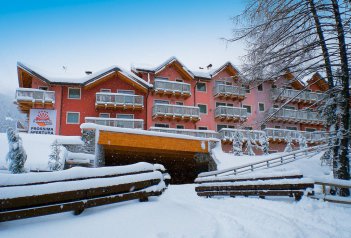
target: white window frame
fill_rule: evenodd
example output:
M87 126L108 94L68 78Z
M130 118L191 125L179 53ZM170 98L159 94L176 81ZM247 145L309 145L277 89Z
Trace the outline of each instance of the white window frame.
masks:
M206 108L206 113L199 112L203 115L208 115L208 106L209 105L205 104L198 103L197 105L200 109L199 105L207 107Z
M99 118L110 118L110 113L99 113ZM102 114L108 115L108 117L101 117Z
M265 105L266 104L262 102L258 102L258 111L260 112L264 112L266 110ZM263 106L263 109L265 110L261 111L260 109L260 104L264 105Z
M135 95L135 90L129 90L119 89L118 88L117 93L129 95ZM132 94L120 92L121 91L130 92L134 92Z
M80 123L80 112L67 111L66 114L66 124L73 125L81 124ZM77 113L78 115L78 122L76 123L72 123L68 122L68 114L70 113Z
M246 113L250 115L252 114L252 106L250 105L243 104L242 107L243 109L244 107L247 111L247 109L243 106L247 106L250 107L251 112L246 111L248 112Z
M134 114L129 114L117 113L116 116L117 120L118 119L118 115L123 115L132 116L132 119L134 119ZM119 118L119 119L123 119L124 118Z
M199 92L206 93L207 91L207 83L205 82L198 82L196 85L196 91ZM197 85L200 83L205 84L205 91L202 91L198 90L198 89Z
M68 92L67 90L68 95L67 93L67 99L74 100L81 100L82 95L82 91L81 88L75 87L68 87ZM70 98L70 89L79 89L80 93L79 98Z

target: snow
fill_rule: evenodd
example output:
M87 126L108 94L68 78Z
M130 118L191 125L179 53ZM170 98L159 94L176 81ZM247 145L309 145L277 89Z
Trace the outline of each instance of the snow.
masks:
M28 170L37 171L49 171L48 165L49 155L51 152L51 144L57 139L59 144L83 144L79 136L68 136L46 135L39 135L35 134L19 133L20 137L21 137L23 142L23 146L27 154L27 160L24 167ZM8 152L8 144L7 137L5 133L0 133L0 169L7 169L6 159L6 155Z
M0 186L10 186L24 184L30 184L42 182L53 182L61 180L73 179L86 178L91 178L95 177L116 175L129 173L140 172L152 171L159 170L164 170L163 166L158 164L154 165L144 162L140 162L135 164L115 167L90 168L76 167L71 168L66 170L54 172L31 173L17 174L1 174Z
M132 201L92 208L85 211L80 216L74 216L71 212L9 222L0 224L0 235L7 238L18 237L43 237L45 228L45 234L53 238L94 237L134 237L157 238L206 238L259 237L263 238L270 237L296 238L301 237L307 238L312 237L325 238L330 237L347 238L351 232L350 220L351 216L350 208L335 204L304 198L300 202L296 202L292 199L277 199L239 198L210 199L198 197L194 191L194 185L170 185L161 197L150 198L149 202L141 203L137 201Z
M117 127L113 127L95 124L93 123L84 123L79 127L82 129L95 129L104 131L108 131L124 133L136 134L145 135L155 136L166 137L184 139L194 140L207 141L220 141L219 139L209 138L201 138L193 136L177 134L170 133L164 132L149 131L140 129L125 128Z
M148 180L159 179L160 181L160 187L161 191L165 186L162 173L158 171L154 171L152 172L144 173L140 174L128 175L118 177L106 178L89 179L76 181L64 182L58 182L45 184L35 185L28 185L19 189L19 187L5 187L1 188L0 199L6 199L20 197L33 196L45 194L58 193L62 192L79 190L96 188L103 187L112 186L131 183Z
M80 153L67 152L67 160L66 158L67 163L82 164L93 164L95 160L95 155L92 154Z

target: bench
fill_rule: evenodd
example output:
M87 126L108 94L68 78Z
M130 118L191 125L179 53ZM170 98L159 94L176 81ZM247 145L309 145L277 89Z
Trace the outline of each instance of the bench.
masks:
M154 165L146 163L138 163L134 165L110 167L98 168L74 168L59 172L39 173L35 173L15 175L12 174L4 175L4 179L0 183L0 222L8 221L52 214L70 211L74 211L74 215L79 215L87 208L136 199L140 201L147 201L150 196L160 196L166 188L169 180L169 176L161 165Z
M239 196L257 196L264 199L267 196L286 196L293 197L299 201L308 189L308 193L313 193L312 189L314 188L314 181L311 179L303 178L302 173L286 173L285 175L281 173L272 173L270 174L255 176L232 176L214 177L196 178L195 183L199 184L195 189L198 196L210 197L221 196L228 196L232 197Z

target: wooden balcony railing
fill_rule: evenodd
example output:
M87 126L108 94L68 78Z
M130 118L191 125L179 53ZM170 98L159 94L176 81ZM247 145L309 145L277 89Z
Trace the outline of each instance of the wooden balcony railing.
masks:
M100 125L115 127L127 128L138 129L144 129L144 120L142 119L131 119L111 118L91 117L85 117L85 122L88 123L94 123Z
M162 104L155 104L153 108L153 114L152 114L154 118L158 118L156 117L163 118L176 119L181 120L179 119L185 120L198 121L200 118L200 111L199 107L187 106L180 105Z
M53 107L55 103L55 92L53 91L49 91L37 89L27 88L20 88L16 90L16 93L15 98L17 105L18 103L19 109L23 112L27 112L32 108L53 108Z
M243 87L234 86L230 85L220 84L216 86L215 86L213 90L215 95L213 96L222 98L221 97L233 99L243 100L245 97L246 89Z
M274 113L276 113L272 116L271 116L270 120L275 121L280 121L297 123L314 124L323 124L324 121L317 112L301 110L285 109L284 107L277 112L275 111L279 110L275 108L271 108L268 113L271 115Z
M191 95L191 85L187 83L179 82L175 81L157 80L157 78L154 82L154 89L156 93L163 94L179 96L183 96L187 97Z
M293 100L290 102L297 102L310 103L321 102L325 99L327 95L325 93L321 93L305 91L302 92L298 90L279 88L276 88L272 89L271 93L273 100L278 100L283 101L291 99Z
M215 110L215 118L218 118L222 120L233 121L243 121L247 119L247 112L246 108L235 107L223 106L217 106Z
M152 131L162 132L169 133L185 135L203 138L212 138L216 139L220 136L219 135L217 132L209 130L200 130L182 129L170 128L154 127L150 127L149 130Z
M96 93L96 100L95 104L97 108L114 108L135 109L142 109L144 106L144 100L143 96L139 95L134 95L118 93L112 93L98 92L100 93Z

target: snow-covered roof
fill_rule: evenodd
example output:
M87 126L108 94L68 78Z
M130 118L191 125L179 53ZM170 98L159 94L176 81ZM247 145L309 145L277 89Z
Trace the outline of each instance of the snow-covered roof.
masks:
M194 78L194 75L191 70L190 70L174 56L172 56L161 64L159 66L155 67L136 66L132 68L133 71L138 72L151 72L156 74L157 73L161 71L168 65L174 62L177 62L187 74L189 74L190 77Z
M65 72L61 73L55 73L55 76L49 76L53 75L37 68L21 62L17 62L17 67L31 74L48 83L59 84L72 84L87 85L92 83L100 79L116 72L118 72L143 87L148 88L152 87L152 84L147 83L147 82L133 73L123 69L115 65L95 72L91 74L78 76L77 75L67 74Z
M228 61L221 66L216 69L212 70L210 73L211 76L213 77L223 70L225 68L229 66L233 68L233 69L239 73L240 71L229 61Z

